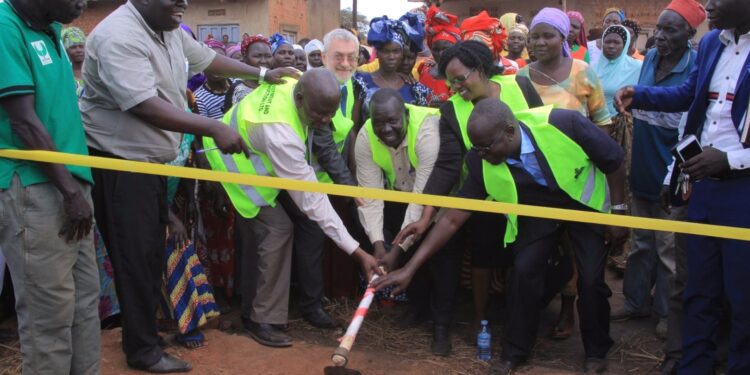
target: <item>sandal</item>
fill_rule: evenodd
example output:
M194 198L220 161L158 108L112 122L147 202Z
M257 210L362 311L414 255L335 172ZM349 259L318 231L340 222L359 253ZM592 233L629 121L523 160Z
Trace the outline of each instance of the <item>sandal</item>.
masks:
M179 333L174 336L174 341L180 345L188 349L196 349L204 346L205 336L200 330L196 329L185 334L179 334Z

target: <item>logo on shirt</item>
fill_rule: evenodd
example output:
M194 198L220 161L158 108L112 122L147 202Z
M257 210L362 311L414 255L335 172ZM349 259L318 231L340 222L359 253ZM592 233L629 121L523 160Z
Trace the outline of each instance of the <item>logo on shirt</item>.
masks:
M40 40L31 42L31 44L38 57L43 65L50 65L53 61L45 42Z

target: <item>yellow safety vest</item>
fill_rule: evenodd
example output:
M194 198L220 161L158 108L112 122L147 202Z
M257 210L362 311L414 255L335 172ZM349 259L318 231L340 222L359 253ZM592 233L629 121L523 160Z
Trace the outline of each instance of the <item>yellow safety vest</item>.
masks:
M552 106L544 106L514 113L516 118L527 126L533 137L539 150L544 156L549 165L554 178L558 186L571 198L595 210L602 212L609 212L610 208L608 187L606 177L593 163L581 147L561 131L548 122ZM518 203L518 196L516 184L506 162L494 165L483 159L482 166L485 188L491 199L501 202L512 203ZM517 215L507 215L507 224L504 239L504 245L514 242L518 233Z
M301 123L292 96L297 80L286 78L287 82L280 85L262 84L233 107L224 117L222 122L237 131L249 147L251 152L249 158L242 153L230 155L224 154L220 150L206 151L206 156L213 170L264 176L275 176L272 164L267 155L253 147L249 140L249 135L261 126L272 123L276 124L281 123L285 124L291 128L304 145L307 141L307 127ZM271 188L221 182L237 212L245 218L254 218L258 213L261 207L275 205L279 190ZM203 137L203 144L206 149L216 147L214 139L209 137Z
M416 169L419 165L419 161L416 152L416 140L420 129L427 116L439 116L439 109L414 106L416 105L405 104L409 114L406 126L407 152L411 166ZM362 130L367 132L373 160L383 171L386 176L387 186L388 189L393 189L395 182L395 172L391 156L387 146L378 138L373 129L371 119L368 119Z
M342 113L340 106L332 120L334 127L332 136L340 155L341 153L342 155L346 140L354 125L352 118L355 100L352 80L350 79L346 84L347 99L346 106L346 113ZM318 181L328 183L333 183L332 179L318 163L313 154L311 157L311 163L316 173Z

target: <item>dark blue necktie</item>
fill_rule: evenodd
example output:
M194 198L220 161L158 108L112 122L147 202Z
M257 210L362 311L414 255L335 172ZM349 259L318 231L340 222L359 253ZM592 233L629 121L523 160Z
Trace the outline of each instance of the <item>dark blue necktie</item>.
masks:
M343 115L346 116L347 100L348 93L347 86L345 85L341 87L341 95L340 108Z

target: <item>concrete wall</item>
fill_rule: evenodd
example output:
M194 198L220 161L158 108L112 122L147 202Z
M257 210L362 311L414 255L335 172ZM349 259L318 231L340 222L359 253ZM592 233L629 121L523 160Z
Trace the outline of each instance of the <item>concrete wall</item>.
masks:
M308 0L308 25L309 25L307 37L320 39L322 41L323 36L330 30L340 27L340 0Z
M75 20L71 25L80 28L88 35L99 22L118 7L126 2L123 0L103 0L99 1L88 1L88 7L81 17Z
M269 26L268 9L268 0L192 0L189 4L187 11L182 21L196 31L199 25L240 24L240 34L245 33L252 34L267 34Z

